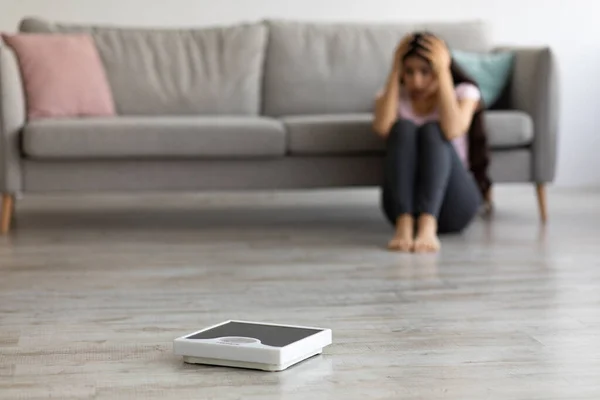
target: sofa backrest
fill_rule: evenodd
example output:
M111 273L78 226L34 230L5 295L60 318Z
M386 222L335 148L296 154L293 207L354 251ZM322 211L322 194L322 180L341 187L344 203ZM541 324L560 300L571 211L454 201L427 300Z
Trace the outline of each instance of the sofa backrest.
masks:
M222 114L255 115L260 113L264 57L267 40L267 32L264 24L242 24L234 26L212 27L193 29L165 29L105 27L49 23L39 19L27 18L22 21L20 31L31 33L62 33L85 32L93 35L105 66L113 92L118 113L122 115L218 115Z
M60 33L83 32L93 35L105 66L113 92L118 113L122 115L254 115L280 116L310 114L355 113L372 112L375 93L383 87L391 66L395 48L404 35L414 30L428 30L443 37L452 48L468 51L486 51L492 48L487 25L481 21L457 22L381 24L373 23L334 23L269 20L259 23L189 29L171 29L137 28L54 23L34 18L25 18L21 24L20 31L34 33Z
M402 37L407 33L418 30L426 30L434 33L446 40L450 47L467 51L490 51L491 42L487 25L480 21L433 23L428 24L402 23L393 25L354 23L310 23L276 20L267 22L269 29L269 42L265 63L264 102L263 112L270 116L278 116L304 114L355 113L372 111L375 95L383 86L391 68L394 51Z

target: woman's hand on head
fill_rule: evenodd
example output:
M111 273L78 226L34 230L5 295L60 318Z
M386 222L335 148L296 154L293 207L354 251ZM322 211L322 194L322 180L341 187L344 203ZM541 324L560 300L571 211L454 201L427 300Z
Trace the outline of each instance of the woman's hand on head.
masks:
M414 35L408 34L401 40L396 49L394 55L394 59L393 66L394 72L400 73L401 69L403 60L405 54L409 51L411 42L414 39Z
M425 48L418 51L429 60L434 70L437 74L441 73L445 71L449 71L451 63L451 55L447 46L444 41L432 35L427 35L420 40L420 44Z

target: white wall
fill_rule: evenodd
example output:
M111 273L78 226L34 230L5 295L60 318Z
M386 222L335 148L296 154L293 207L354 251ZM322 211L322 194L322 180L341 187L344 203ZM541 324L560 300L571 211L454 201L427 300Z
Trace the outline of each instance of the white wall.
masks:
M14 30L22 16L37 16L63 21L129 24L152 26L187 25L191 26L244 21L275 17L337 21L367 21L484 19L492 23L494 39L500 44L549 45L557 52L561 74L561 134L557 183L561 186L600 185L600 25L597 20L600 9L600 2L588 0L428 0L269 0L25 0L0 0L0 30Z

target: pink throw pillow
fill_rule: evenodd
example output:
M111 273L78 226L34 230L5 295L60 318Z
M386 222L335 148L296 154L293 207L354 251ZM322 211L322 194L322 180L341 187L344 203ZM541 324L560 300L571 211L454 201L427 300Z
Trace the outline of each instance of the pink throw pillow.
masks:
M2 34L5 43L13 49L19 61L27 103L27 114L29 119L82 117L93 116L99 117L116 115L111 89L100 57L92 37L88 35L76 34Z

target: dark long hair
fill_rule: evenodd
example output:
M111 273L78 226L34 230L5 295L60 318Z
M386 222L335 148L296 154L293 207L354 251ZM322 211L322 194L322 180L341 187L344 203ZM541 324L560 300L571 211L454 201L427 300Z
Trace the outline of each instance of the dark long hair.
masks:
M491 180L488 175L488 169L490 161L490 156L486 130L484 122L483 114L485 106L482 100L473 116L468 132L469 163L470 169L475 179L483 197L486 202L489 198L489 191L492 185ZM461 83L468 83L478 87L477 83L452 59L450 67L451 75L455 86ZM425 35L433 35L425 31L424 33L415 33L408 52L403 56L403 60L409 57L414 56L419 57L429 63L429 60L422 55L419 51L422 47L420 43L421 38Z

